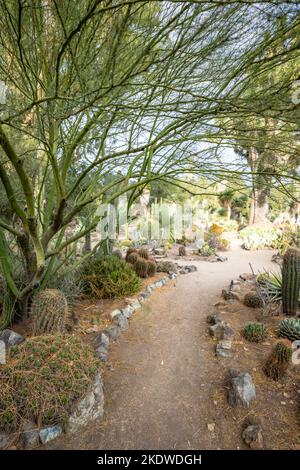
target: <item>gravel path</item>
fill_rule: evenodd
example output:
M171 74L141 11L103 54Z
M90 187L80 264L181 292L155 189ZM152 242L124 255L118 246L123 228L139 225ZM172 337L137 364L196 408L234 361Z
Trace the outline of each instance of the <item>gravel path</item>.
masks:
M224 420L218 423L217 433L208 432L207 424L216 421L216 410L212 398L217 386L222 392L225 368L224 362L212 360L213 356L212 345L207 339L206 315L212 312L212 304L220 299L221 289L228 286L231 279L236 278L241 273L250 271L249 261L255 270L272 267L270 251L247 252L236 247L227 254L229 262L219 263L196 262L198 272L181 276L167 287L155 290L150 300L144 304L143 309L132 318L129 329L111 349L110 358L113 369L104 373L106 408L105 417L101 422L72 437L66 436L53 442L48 448L59 449L197 449L236 448L239 444L239 436L230 430L233 423Z

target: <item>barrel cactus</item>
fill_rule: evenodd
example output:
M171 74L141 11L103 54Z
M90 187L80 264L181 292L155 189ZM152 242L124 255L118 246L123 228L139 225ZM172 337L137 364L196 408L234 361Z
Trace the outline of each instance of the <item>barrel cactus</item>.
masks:
M282 303L283 313L289 315L296 315L298 304L299 293L300 287L300 250L296 249L288 249L283 258L282 275Z
M264 371L266 375L274 380L278 380L283 377L289 365L292 354L292 349L288 345L281 341L275 345L275 346L266 362L264 367Z
M147 273L150 277L155 275L157 268L157 266L155 260L153 258L149 258L149 260L147 262Z
M180 246L179 249L179 256L186 256L186 250L185 246Z
M249 292L244 296L244 300L243 301L245 306L253 308L259 308L263 307L263 302L259 295L255 292Z
M145 259L148 260L149 258L148 250L144 248L140 248L142 249L139 249L138 254L140 257Z
M137 275L142 278L146 278L148 274L148 261L145 259L141 257L138 257L138 258L134 265L134 268Z
M279 336L288 338L288 339L292 341L296 340L300 340L300 319L296 318L288 318L283 320L282 320L279 325Z
M36 335L45 334L62 333L65 329L66 322L68 314L68 304L65 295L60 291L56 289L45 289L34 296L29 313L33 323L33 333Z
M126 258L125 256L126 261L128 261L128 257L133 253L137 253L137 249L133 247L132 247L128 248L128 249L126 253Z
M135 263L138 259L139 257L137 252L134 252L130 253L127 257L126 261L131 264L135 264Z
M243 328L242 333L244 337L244 338L251 342L258 342L262 341L266 338L267 334L267 329L265 325L261 323L256 323L252 322L254 323L249 323Z

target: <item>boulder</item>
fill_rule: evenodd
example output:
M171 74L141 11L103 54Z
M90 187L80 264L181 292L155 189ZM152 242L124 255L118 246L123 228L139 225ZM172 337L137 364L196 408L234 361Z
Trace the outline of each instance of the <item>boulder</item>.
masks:
M119 327L121 331L128 329L128 320L125 315L122 314L124 313L120 313L116 315L115 315L113 319L114 324L115 324Z
M113 320L115 316L121 314L121 310L117 309L113 310L111 313L110 311L110 316L111 320Z
M114 341L120 336L121 332L121 330L119 326L115 324L111 324L107 329L106 332L109 338Z
M42 444L45 444L55 439L61 435L63 431L62 427L59 425L54 425L56 426L51 426L41 429L39 433L39 437Z
M20 438L20 443L22 447L23 448L27 450L32 449L38 446L39 444L39 432L37 428L37 426L34 422L27 420L23 422L20 430L21 433Z
M250 425L242 432L242 437L246 444L251 448L256 450L263 449L264 445L264 442L262 429L260 425Z
M5 448L9 446L10 440L10 435L6 433L2 432L0 434L0 450L6 449Z
M103 346L99 346L96 350L96 356L103 362L107 362L108 360L108 350Z
M230 351L232 345L231 341L227 340L221 340L216 346L216 355L218 356L227 358L228 357L232 357L232 353Z
M217 314L211 314L213 315L208 315L207 318L207 323L208 323L212 325L216 325L216 324L221 322L221 319L219 315Z
M157 263L157 272L162 272L173 273L177 272L178 268L178 264L171 261L161 261Z
M209 327L209 335L216 339L219 340L223 339L224 326L222 322L219 322L214 325Z
M7 347L14 346L20 344L25 341L25 338L21 335L14 331L9 329L4 329L0 334L0 340L4 342L5 343Z
M231 406L241 406L248 409L251 403L256 397L256 393L255 386L249 373L240 373L232 369L231 369L230 373L231 377L230 382L230 388L228 396L228 401Z
M95 346L98 347L102 347L108 350L109 346L109 338L105 333L101 332L95 339Z
M134 309L132 305L129 305L123 309L122 310L121 312L123 316L127 319L127 318L131 317L134 312Z

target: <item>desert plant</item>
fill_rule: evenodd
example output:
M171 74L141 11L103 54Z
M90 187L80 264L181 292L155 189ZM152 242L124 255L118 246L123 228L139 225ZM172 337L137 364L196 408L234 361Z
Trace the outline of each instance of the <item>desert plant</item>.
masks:
M282 306L284 314L292 315L296 315L298 305L298 301L300 288L300 250L296 249L288 249L283 258L282 275Z
M107 256L103 257L95 257L83 265L80 271L80 278L83 283L83 291L86 295L98 298L118 298L133 294L139 290L141 286L140 281L130 264L114 256Z
M37 426L46 425L65 424L74 403L86 393L94 380L100 364L90 347L82 343L76 336L52 335L44 335L29 339L20 345L11 348L8 354L7 363L0 368L1 393L0 398L0 431L16 431L24 420L34 421Z
M223 227L215 223L213 223L210 228L209 231L212 234L220 236L223 232L224 231Z
M133 247L132 247L128 248L128 249L126 253L126 257L125 258L127 262L129 256L133 253L137 253L137 249Z
M296 318L286 318L281 321L279 325L278 332L279 336L281 337L285 337L292 341L296 340L300 340L300 319Z
M123 259L122 253L121 250L117 249L115 249L112 251L112 255L119 258L119 259Z
M267 329L265 325L260 323L247 323L249 324L245 325L242 331L242 336L243 334L244 338L251 342L258 342L262 341L266 338L267 334Z
M154 259L153 258L149 258L149 260L147 262L147 275L151 277L152 276L154 276L157 270L157 265Z
M179 249L179 256L186 256L186 250L185 246L180 246Z
M134 263L138 260L139 256L137 252L133 252L131 253L127 256L126 261L131 264L136 264Z
M138 254L140 257L145 259L148 260L149 258L148 250L144 248L142 248L138 250Z
M277 302L281 301L282 297L282 276L281 272L264 272L257 276L256 280L259 286L261 292L263 296L267 302Z
M46 289L36 294L33 299L30 310L30 315L33 325L33 331L35 335L45 334L61 333L65 330L66 321L68 313L68 305L66 297L60 290L54 289Z
M264 367L264 371L266 375L274 380L278 380L284 376L289 365L292 354L292 349L287 345L283 342L278 342L275 346L266 362Z
M259 308L263 307L263 302L260 296L255 292L248 292L244 297L243 302L245 306L253 308Z
M203 256L208 257L216 254L216 249L211 247L207 244L204 244L199 250L199 254Z
M146 278L148 274L148 260L145 259L139 256L134 265L134 269L137 275L142 278Z
M248 227L242 230L241 230L239 234L243 241L243 248L247 250L254 250L271 247L272 248L276 247L276 241L280 235L280 231L274 228L260 227Z

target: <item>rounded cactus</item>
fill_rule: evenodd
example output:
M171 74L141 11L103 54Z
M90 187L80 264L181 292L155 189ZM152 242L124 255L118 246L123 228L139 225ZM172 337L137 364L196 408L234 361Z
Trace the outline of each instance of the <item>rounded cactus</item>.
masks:
M289 315L296 315L298 305L298 301L300 288L300 250L296 249L288 249L285 254L283 258L282 273L282 305L283 313Z
M248 292L244 297L244 298L243 302L245 306L253 308L259 308L263 307L263 302L256 292Z
M300 319L296 318L286 318L280 322L278 332L280 337L285 337L292 341L296 340L300 340Z
M137 253L137 249L133 247L129 247L131 248L127 248L129 249L127 250L125 260L128 261L128 257L133 253Z
M292 350L286 343L279 341L275 346L266 362L264 367L264 371L266 375L274 380L278 380L284 376L289 365L292 354Z
M138 259L139 257L137 252L134 252L130 253L127 257L127 262L131 264L135 264L135 263Z
M184 246L180 246L179 249L179 256L186 256L186 247Z
M56 289L46 289L34 295L30 310L30 316L33 323L33 333L36 335L48 333L62 333L65 329L68 312L68 304L65 295L60 291Z
M154 259L152 258L150 258L147 262L147 273L149 277L154 276L157 270L157 265Z
M265 325L261 323L249 323L243 328L242 332L242 336L243 334L244 338L251 342L258 342L262 341L266 338L267 334L267 329Z
M138 254L140 257L145 259L148 260L149 258L148 250L144 248L141 248L138 252Z
M134 269L137 275L142 278L146 278L148 274L148 261L145 259L139 256L134 265Z

